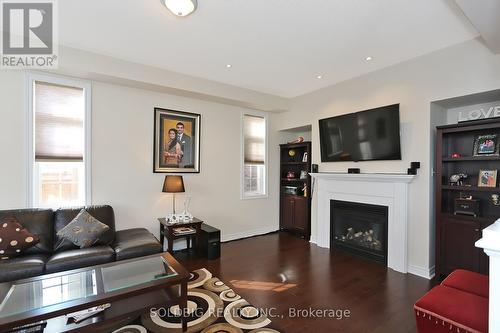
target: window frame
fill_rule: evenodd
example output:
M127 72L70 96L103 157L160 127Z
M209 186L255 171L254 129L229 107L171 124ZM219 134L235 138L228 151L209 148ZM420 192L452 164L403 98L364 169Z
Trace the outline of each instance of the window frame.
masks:
M269 139L269 127L268 114L264 112L252 111L242 111L240 118L240 136L241 134L240 142L241 146L240 167L240 200L264 199L269 197L269 183L268 179L269 171L269 151L268 147ZM264 160L264 182L263 186L264 190L264 194L252 195L247 195L245 192L245 144L244 121L246 115L251 116L260 117L264 118L265 124L265 141L264 145L265 149Z
M36 80L54 84L79 88L84 89L84 101L85 105L84 118L84 154L83 159L85 183L85 205L92 205L92 199L91 197L92 193L91 187L92 183L91 138L92 131L91 127L92 121L91 115L92 103L92 85L90 81L80 79L49 74L43 74L29 71L26 75L26 95L27 101L26 105L27 129L27 171L27 186L26 201L27 207L34 208L35 190L34 186L35 178L34 174L35 170L35 138L34 127L35 121L34 98L34 89Z

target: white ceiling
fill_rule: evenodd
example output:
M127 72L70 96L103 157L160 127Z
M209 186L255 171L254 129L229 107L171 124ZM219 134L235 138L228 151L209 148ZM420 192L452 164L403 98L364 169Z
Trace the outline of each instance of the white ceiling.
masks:
M500 53L500 0L484 0L480 1L474 0L455 0L476 29L477 29L490 49L495 53Z
M286 97L293 97L474 38L479 35L452 0L199 0L198 10L190 16L183 18L174 17L158 0L59 0L59 37L62 44L73 47L237 86ZM371 62L364 61L367 56L374 57ZM227 69L225 64L231 64L233 68Z

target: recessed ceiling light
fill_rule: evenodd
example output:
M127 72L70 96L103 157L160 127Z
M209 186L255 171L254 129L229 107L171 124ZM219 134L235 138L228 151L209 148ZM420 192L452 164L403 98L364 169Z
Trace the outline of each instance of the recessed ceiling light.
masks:
M323 77L322 75L319 75L315 78L320 79L324 78Z
M364 59L367 61L371 61L373 58L370 56L369 56Z
M182 17L187 16L194 12L196 10L197 6L197 0L161 0L161 1L174 15Z
M233 66L230 64L228 64L227 63L226 68L230 68Z

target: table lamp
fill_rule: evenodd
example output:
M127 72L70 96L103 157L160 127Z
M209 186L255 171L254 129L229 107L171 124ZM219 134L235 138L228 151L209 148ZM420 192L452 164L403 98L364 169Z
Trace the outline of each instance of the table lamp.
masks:
M175 214L175 193L181 193L185 192L185 190L182 176L171 175L169 176L165 176L165 178L163 186L163 191L161 192L168 193L172 193L173 195L173 214Z

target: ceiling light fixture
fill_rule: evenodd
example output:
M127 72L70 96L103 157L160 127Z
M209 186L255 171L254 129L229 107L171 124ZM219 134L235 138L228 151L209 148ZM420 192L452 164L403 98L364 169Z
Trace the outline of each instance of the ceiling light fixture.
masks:
M177 16L184 17L189 15L195 11L197 7L197 0L161 0L164 5L175 15Z
M321 76L323 75L319 75L315 78L320 79L324 78Z
M230 64L228 64L227 63L226 68L230 68L233 66Z
M373 58L370 56L369 56L364 59L367 61L371 61Z

